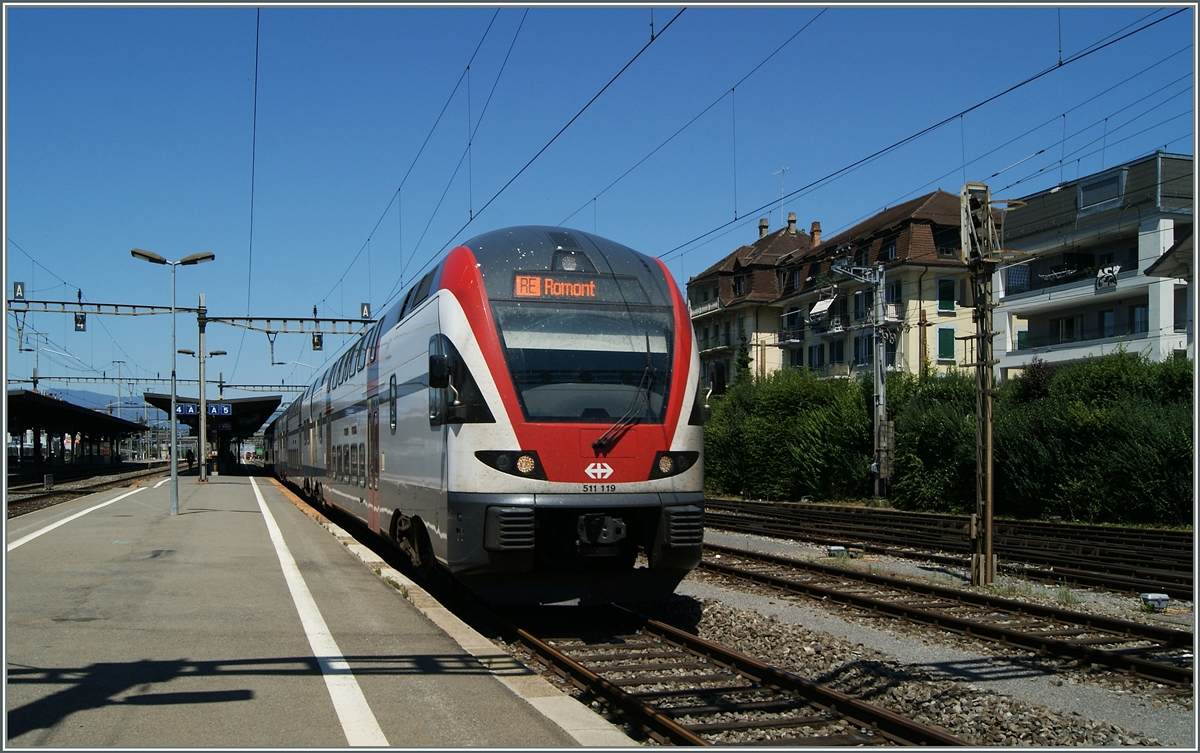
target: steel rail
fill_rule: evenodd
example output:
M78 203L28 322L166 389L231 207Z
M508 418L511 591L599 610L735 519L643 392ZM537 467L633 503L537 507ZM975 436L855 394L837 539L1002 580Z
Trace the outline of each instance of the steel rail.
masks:
M833 587L803 582L766 573L749 571L705 558L698 568L788 591L848 605L874 613L901 618L977 638L1095 665L1104 666L1147 679L1174 685L1192 685L1193 670L1095 648L1084 643L1033 634L900 602L882 600L846 590L842 585ZM1101 631L1124 636L1123 641L1112 639L1110 643L1144 641L1157 643L1166 648L1190 648L1193 644L1193 633L1063 610L856 571L720 546L705 544L706 551L744 558L781 567L814 573L820 576L908 593L921 599L965 605L1007 612L1018 617L1056 620L1090 630Z
M732 516L705 511L706 527L778 537L799 538L826 546L838 546L891 556L933 562L954 567L969 567L969 560L964 556L937 554L938 547L922 548L914 541L902 548L872 543L850 538L833 538L810 534L805 530L748 516ZM1022 577L1058 584L1066 584L1130 593L1161 592L1172 598L1192 600L1194 591L1191 582L1173 573L1166 579L1139 578L1099 573L1055 565L1048 569L1035 568L1022 563L1000 561L1000 569Z
M51 505L38 505L37 503L58 497L75 498L125 485L132 481L165 473L165 468L150 468L149 469L122 474L120 478L116 478L83 486L58 487L49 491L41 491L31 494L24 494L18 491L19 497L14 497L11 490L6 496L7 517L12 518L33 512Z
M1009 560L1052 568L1050 580L1061 581L1065 575L1071 582L1113 590L1138 592L1160 591L1174 598L1192 600L1194 591L1190 559L1177 558L1173 566L1170 560L1155 550L1143 551L1138 558L1128 552L1124 556L1125 564L1104 561L1112 550L1092 550L1086 555L1049 555L1047 548L1029 548L1023 540L1019 545L1010 543L1008 538L996 537L997 552ZM830 523L798 523L788 519L785 510L742 510L737 513L706 509L706 525L717 528L800 538L828 545L839 545L898 556L913 557L918 549L966 554L970 544L965 534L950 535L918 530L899 531L899 526L890 521L881 521L873 527L842 527L831 537ZM1149 561L1156 567L1129 565L1128 561Z
M553 646L523 629L517 631L519 640L538 660L585 691L605 700L613 709L663 744L711 746L700 734L791 727L823 727L841 720L872 732L759 740L748 745L854 745L890 743L905 745L963 746L968 743L943 731L916 722L670 626L628 612L642 623L634 642L592 643L566 649ZM674 717L700 717L734 711L797 712L802 715L768 719L709 722L679 722ZM655 707L654 701L680 700L693 697L721 699L687 706ZM687 687L668 690L631 691L625 688L651 685L688 683ZM660 674L684 669L701 671L707 669L728 671L694 675ZM655 650L660 644L677 647L677 651ZM723 683L718 687L692 687L704 683ZM635 674L631 677L610 678L604 675ZM585 667L585 662L608 665L603 667ZM759 700L730 700L741 696ZM689 657L689 661L661 661Z
M993 523L996 535L1015 537L1020 540L1037 539L1060 545L1068 541L1080 546L1109 547L1139 551L1147 549L1160 550L1172 556L1177 554L1191 560L1193 532L1167 529L1150 529L1121 526L1104 526L1046 521L1019 521L1002 519ZM857 520L868 529L878 528L882 520L890 527L925 531L938 528L962 533L969 531L970 516L893 510L889 509L803 503L718 500L706 498L706 507L742 511L755 511L792 517L801 515L810 521Z

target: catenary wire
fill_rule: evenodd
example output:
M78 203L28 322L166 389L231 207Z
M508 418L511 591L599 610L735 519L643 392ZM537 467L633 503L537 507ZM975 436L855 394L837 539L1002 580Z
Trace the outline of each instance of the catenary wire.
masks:
M1187 9L1179 9L1173 13L1150 22L1129 32L1094 45L1069 57L1059 64L1047 68L940 121L839 169L813 181L785 196L782 200L795 197L826 183L924 136L937 130L958 118L976 110L1051 73L1170 19ZM658 258L667 261L691 245L742 220L733 220L720 225L659 255ZM776 204L778 200L773 200L745 214L752 216Z

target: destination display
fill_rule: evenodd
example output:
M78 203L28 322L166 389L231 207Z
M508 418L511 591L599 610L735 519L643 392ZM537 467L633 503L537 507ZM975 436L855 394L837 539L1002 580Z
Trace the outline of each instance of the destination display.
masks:
M618 277L609 275L585 274L548 274L519 272L514 275L513 296L518 299L532 299L562 301L646 303L647 297L639 281L631 277Z

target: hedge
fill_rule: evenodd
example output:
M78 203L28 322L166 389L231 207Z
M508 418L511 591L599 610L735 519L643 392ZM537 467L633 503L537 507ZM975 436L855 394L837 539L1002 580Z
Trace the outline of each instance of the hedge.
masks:
M994 490L997 515L1036 518L1052 516L1089 523L1189 525L1193 517L1193 363L1183 358L1154 363L1141 356L1119 353L1054 369L1036 359L1022 375L1004 386L994 401ZM823 501L862 499L872 494L871 380L820 379L812 372L786 368L760 380L741 378L723 398L714 399L712 419L705 426L706 488L712 493L795 500L806 496ZM922 375L888 374L888 414L895 426L892 504L901 509L959 513L973 512L976 504L976 437L974 376L963 371L940 375L926 370Z

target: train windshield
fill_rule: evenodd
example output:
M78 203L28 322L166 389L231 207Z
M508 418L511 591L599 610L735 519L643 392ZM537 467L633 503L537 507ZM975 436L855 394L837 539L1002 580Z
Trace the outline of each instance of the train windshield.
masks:
M473 251L483 278L507 364L524 415L529 421L606 423L629 422L663 423L668 399L674 343L673 288L660 263L625 246L593 234L560 228L518 227L486 233L464 244Z
M671 312L645 308L630 310L614 307L598 307L562 309L554 306L493 303L493 309L509 369L525 418L532 421L610 422L626 417L649 423L662 423L668 395L673 331Z

